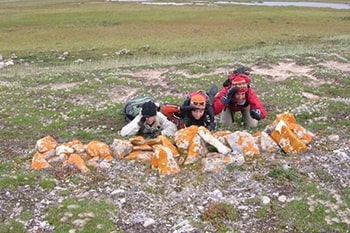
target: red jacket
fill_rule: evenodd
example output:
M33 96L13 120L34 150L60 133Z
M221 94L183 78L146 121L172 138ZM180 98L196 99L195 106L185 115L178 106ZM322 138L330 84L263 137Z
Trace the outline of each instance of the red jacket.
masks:
M248 91L246 94L246 102L243 106L235 104L233 98L232 98L230 103L227 107L232 111L236 112L241 111L248 105L250 105L250 109L259 109L261 113L261 119L265 118L267 114L265 109L263 105L253 89L249 88L248 87ZM214 98L213 103L214 114L217 115L221 113L224 110L225 106L222 102L221 99L226 94L230 87L228 86L229 87L225 87L218 92Z

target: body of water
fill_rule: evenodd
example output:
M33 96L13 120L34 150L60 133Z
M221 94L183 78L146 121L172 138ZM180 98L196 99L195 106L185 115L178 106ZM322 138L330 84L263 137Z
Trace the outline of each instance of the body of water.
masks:
M196 1L184 3L174 2L155 2L147 0L112 0L110 1L121 2L141 2L142 4L155 5L172 5L176 6L191 5L201 5L205 6L205 5L209 6L216 5L230 4L239 5L265 6L272 6L270 7L277 6L285 6L306 7L325 8L342 9L350 9L350 4L334 3L309 2L292 2L294 1L288 2L262 2L258 1L252 2L240 2L222 1L204 2L206 1L200 2L202 1Z

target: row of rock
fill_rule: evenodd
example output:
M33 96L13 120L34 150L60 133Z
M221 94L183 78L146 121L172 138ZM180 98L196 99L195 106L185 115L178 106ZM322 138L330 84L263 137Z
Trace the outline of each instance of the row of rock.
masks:
M203 171L215 171L220 170L227 164L234 164L240 167L244 162L244 156L252 156L260 154L260 151L292 153L304 153L307 149L307 144L311 142L312 138L312 134L301 126L297 124L293 115L289 113L285 113L277 116L275 121L266 127L264 131L258 132L253 135L246 132L238 131L233 132L229 131L219 131L212 133L204 127L192 126L177 131L173 139L162 136L152 139L146 139L140 136L135 137L128 139L115 139L111 145L98 141L92 141L85 145L80 140L74 140L60 145L53 137L47 136L38 140L35 147L36 153L34 154L31 166L34 169L50 168L54 165L58 164L63 166L72 165L76 166L80 171L86 173L91 170L87 166L92 166L98 168L111 166L110 161L114 159L134 159L140 162L151 164L152 168L159 171L159 173L164 175L175 174L180 171L180 166L190 164L201 160Z
M173 138L168 138L164 136L159 136L153 139L146 139L140 136L135 137L128 139L116 139L109 145L103 142L97 141L92 141L85 145L80 140L74 140L66 143L60 144L50 135L38 140L35 147L36 153L34 154L31 166L34 169L50 168L54 166L61 166L74 165L82 172L86 173L90 171L89 166L100 168L111 166L111 161L115 159L124 159L128 160L133 159L141 162L150 164L152 168L156 170L163 175L175 174L180 172L182 166L194 163L200 160L202 165L202 171L215 171L220 170L228 164L234 164L238 166L243 165L245 156L253 156L258 155L263 151L274 153L284 152L285 153L304 153L307 149L307 145L312 141L312 134L296 122L294 116L290 113L284 113L277 116L274 122L267 126L264 131L258 132L253 135L246 132L238 131L233 132L229 131L219 131L212 133L204 127L192 126L177 131Z

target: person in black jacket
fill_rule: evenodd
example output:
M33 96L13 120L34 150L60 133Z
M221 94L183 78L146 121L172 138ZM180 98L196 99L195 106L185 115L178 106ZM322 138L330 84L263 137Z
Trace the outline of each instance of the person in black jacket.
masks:
M160 111L176 124L179 129L193 125L201 126L205 126L207 128L212 131L215 130L215 121L214 114L210 99L207 94L203 91L194 91L186 98L182 105L178 106L179 105L173 105L169 104L167 105L163 105Z

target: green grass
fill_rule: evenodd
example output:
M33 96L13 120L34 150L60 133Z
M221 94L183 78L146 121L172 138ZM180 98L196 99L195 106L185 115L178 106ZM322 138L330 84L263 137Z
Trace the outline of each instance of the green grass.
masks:
M227 224L227 222L236 220L237 215L237 211L234 207L234 206L229 203L221 202L212 202L214 203L210 203L204 212L201 216L202 221L207 221L211 223L211 224L215 226L218 232L226 232L234 229Z
M78 199L69 199L64 200L61 204L56 206L52 206L48 209L46 218L55 228L55 232L67 232L71 229L76 229L77 232L95 232L97 228L102 232L109 232L113 231L118 232L122 232L115 227L110 214L116 211L113 205L104 200L94 201L96 200Z
M229 5L212 7L194 6L153 6L130 3L104 2L97 4L89 1L79 4L75 1L58 4L54 0L46 4L31 1L32 5L28 6L22 2L0 2L0 30L5 32L0 38L3 56L7 57L14 53L28 60L43 63L62 63L56 58L65 51L70 52L67 62L80 58L98 60L105 54L109 57L116 57L115 53L125 48L131 51L132 56L155 56L164 55L187 56L194 53L201 53L215 50L228 51L233 51L245 48L258 47L269 45L296 45L303 44L308 45L319 41L324 37L345 35L349 33L347 10L341 10L306 8L295 8L291 7L279 8ZM26 34L26 40L22 40L22 34ZM173 13L176 8L176 14Z
M11 161L13 162L9 162L1 163L0 170L0 187L4 190L15 190L22 186L30 186L34 187L38 184L42 189L50 190L56 186L56 181L55 177L44 173L40 173L36 171L26 171L19 167L15 167L14 164L18 164L19 162Z
M336 200L329 191L316 186L316 184L310 184L306 183L304 184L299 184L297 188L297 193L298 197L281 207L280 203L273 201L257 210L256 214L256 218L269 220L270 225L278 226L279 229L286 229L298 232L314 232L314 233L323 231L328 232L347 232L348 227L345 222L349 215L346 211L349 204L345 202L349 199L348 189L344 189L344 195L342 195L340 202ZM339 207L335 209L329 208L332 204ZM338 218L341 211L343 217ZM275 217L271 222L273 216Z
M273 81L271 77L252 74L252 83L268 110L268 117L254 131L261 130L283 111L293 111L297 121L320 137L335 133L345 138L349 135L349 124L348 115L350 108L347 102L335 101L338 97L349 98L349 73L332 70L322 65L322 61L334 61L346 64L350 58L350 34L348 10L341 10L287 7L283 8L232 6L204 7L195 6L177 7L166 6L158 7L128 3L85 1L8 1L0 0L0 35L1 53L6 60L12 56L16 65L1 69L0 76L1 127L0 142L0 186L2 190L13 191L25 186L38 187L48 192L56 186L57 179L45 173L28 170L36 140L47 135L54 135L60 142L78 139L86 143L92 140L99 140L109 143L118 136L118 131L124 123L123 116L119 114L123 104L110 97L118 98L128 94L123 86L134 87L136 91L153 95L161 102L180 103L188 92L198 89L208 90L212 82L220 87L227 75L209 73L218 68L230 68L244 64L267 66L290 61L318 68L313 75L322 81L314 87L307 75L296 75L282 81ZM296 194L296 198L286 203L280 203L275 200L263 207L257 196L246 200L247 204L257 206L256 217L270 222L279 228L297 232L347 232L347 226L341 222L326 223L326 218L343 216L330 208L326 201L336 204L343 215L350 204L350 190L345 188L341 192L340 204L327 189L309 183L306 175L296 169L285 170L280 167L274 167L266 174L252 176L256 182L272 182L281 189L288 187ZM114 205L105 200L91 200L70 198L72 187L61 191L60 195L67 197L60 205L51 205L45 214L46 220L56 227L55 232L66 232L77 226L73 223L81 214L93 212L94 216L76 232L94 232L98 223L102 223L104 232L119 231L112 222L111 215L118 216ZM235 206L225 202L219 202L209 205L201 215L201 221L208 222L220 232L235 231L231 223L240 219L240 213ZM137 72L144 69L164 69L162 83L146 83L144 77L133 78L130 72ZM25 232L23 224L17 219L6 219L0 226L0 232ZM228 171L237 172L255 169L255 165L265 166L265 156L246 161L245 167L227 166ZM314 172L318 180L331 184L335 179L328 171L317 168ZM96 188L108 178L99 176L92 168L93 182L88 183L88 188ZM147 186L143 190L149 194L160 195L166 193L166 189ZM86 182L81 176L70 176L66 181L77 185ZM302 96L301 92L309 92L319 96L321 101L308 100ZM194 185L202 185L208 177L202 174L193 180ZM315 149L324 147L327 152L336 149L336 145L320 144ZM198 163L186 168L184 172L201 170ZM21 220L30 219L32 212L28 210L20 216ZM57 58L66 51L70 53L64 61ZM130 51L125 54L116 54L125 48ZM148 175L147 170L141 179L146 182ZM121 180L112 180L113 184L120 186ZM83 59L84 63L74 63L79 58ZM181 185L187 185L187 179L182 181ZM197 76L188 79L187 74ZM310 200L317 202L313 207ZM159 178L157 185L164 180ZM75 203L78 208L71 208Z
M0 223L0 232L15 233L23 233L27 232L24 227L23 224L17 221L12 219L12 220Z

